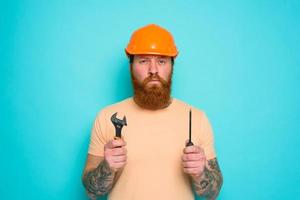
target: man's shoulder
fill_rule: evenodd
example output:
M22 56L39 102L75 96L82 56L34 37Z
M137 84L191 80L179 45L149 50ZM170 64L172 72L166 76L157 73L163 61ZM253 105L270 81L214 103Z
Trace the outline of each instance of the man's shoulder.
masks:
M131 107L133 102L133 98L131 97L127 98L122 100L109 105L105 106L98 111L98 116L105 115L110 113L121 112Z
M133 99L134 98L130 97L122 100L106 106L101 110L107 111L117 109L124 108L132 105Z
M203 110L200 108L187 102L177 98L173 98L175 101L178 107L179 107L186 110L186 109L190 109L194 112L198 112L197 113L202 115L205 114L204 110Z

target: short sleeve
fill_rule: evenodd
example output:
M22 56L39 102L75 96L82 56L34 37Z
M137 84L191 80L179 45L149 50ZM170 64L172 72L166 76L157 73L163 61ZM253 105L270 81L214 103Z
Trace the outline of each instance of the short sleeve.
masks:
M104 157L104 146L107 142L106 135L106 120L105 116L104 111L101 111L97 116L92 129L91 134L89 148L88 153L92 155Z
M208 119L205 113L203 113L201 117L200 129L201 131L201 146L204 150L207 160L209 160L215 158L216 156L214 145L214 137L212 128Z

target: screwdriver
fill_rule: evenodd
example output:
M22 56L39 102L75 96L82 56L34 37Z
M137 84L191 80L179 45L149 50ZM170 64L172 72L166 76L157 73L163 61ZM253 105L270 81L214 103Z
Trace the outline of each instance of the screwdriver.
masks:
M186 148L187 146L191 146L195 145L192 143L191 135L192 129L191 131L192 126L191 128L192 124L191 126L192 116L192 112L190 108L189 115L189 139L187 145L186 143Z

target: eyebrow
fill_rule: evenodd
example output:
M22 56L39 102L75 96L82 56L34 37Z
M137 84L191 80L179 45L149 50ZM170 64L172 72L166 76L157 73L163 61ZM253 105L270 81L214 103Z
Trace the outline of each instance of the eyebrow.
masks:
M153 56L142 55L137 58L142 59L148 59L152 57ZM167 56L162 56L161 57L160 55L155 57L159 58L167 58Z

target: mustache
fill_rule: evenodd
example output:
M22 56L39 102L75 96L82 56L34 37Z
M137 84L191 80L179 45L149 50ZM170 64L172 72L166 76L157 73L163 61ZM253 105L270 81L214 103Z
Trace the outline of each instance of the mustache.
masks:
M143 81L143 85L145 85L149 82L152 81L156 80L154 81L159 81L160 82L164 85L168 84L167 83L167 81L166 81L158 75L157 74L153 74L149 76Z

